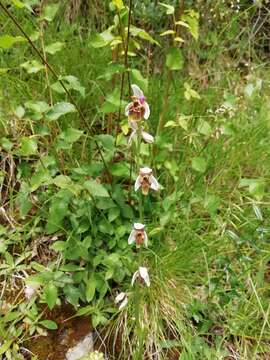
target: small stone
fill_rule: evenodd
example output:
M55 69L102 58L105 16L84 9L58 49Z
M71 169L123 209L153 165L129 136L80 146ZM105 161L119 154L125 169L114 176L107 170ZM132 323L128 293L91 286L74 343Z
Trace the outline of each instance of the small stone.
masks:
M83 358L88 355L90 356L90 353L93 352L93 334L91 331L89 334L84 337L82 341L80 341L77 345L72 348L70 348L66 354L66 360L81 360L81 358Z

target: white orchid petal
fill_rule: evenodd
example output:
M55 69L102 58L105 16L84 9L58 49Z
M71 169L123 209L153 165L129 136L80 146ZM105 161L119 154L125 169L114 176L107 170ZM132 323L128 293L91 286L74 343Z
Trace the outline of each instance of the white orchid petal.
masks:
M128 243L129 245L135 242L136 238L136 231L133 229L130 234L128 239Z
M135 182L134 189L135 187L135 192L138 191L139 187L140 189L141 183L141 176L138 176Z
M141 277L144 281L147 286L149 287L150 285L150 280L147 268L143 267L139 267L139 273Z
M150 144L154 142L154 137L150 134L142 130L141 132L142 136L145 141L145 142L150 143Z
M156 191L158 191L160 186L158 182L154 176L152 174L149 178L151 190L152 189Z
M131 286L133 286L135 281L137 278L139 274L139 273L138 269L133 275L131 282Z
M122 302L119 307L119 310L121 310L127 305L128 301L127 295Z
M145 96L144 95L143 91L135 84L132 84L131 86L134 96L136 96L138 98Z
M141 223L134 223L133 227L134 227L135 230L143 230L145 226L145 225Z
M132 103L128 103L128 104L125 108L125 115L128 116L129 115L130 107L134 104Z
M118 294L115 298L115 304L119 303L121 301L125 298L126 294L125 292L122 292Z
M148 237L146 232L144 232L144 243L145 247L148 247Z
M130 136L128 142L128 144L129 146L136 135L136 130L133 130Z
M145 108L144 119L148 120L147 119L149 118L150 114L150 109L149 104L145 101L143 104L144 110Z

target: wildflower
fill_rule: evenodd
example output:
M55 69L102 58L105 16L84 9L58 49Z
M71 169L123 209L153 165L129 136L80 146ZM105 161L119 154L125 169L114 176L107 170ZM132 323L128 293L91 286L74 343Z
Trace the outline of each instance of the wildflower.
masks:
M150 115L150 109L143 92L137 85L133 84L131 87L133 92L132 101L126 106L125 111L125 115L128 116L129 120L138 121L143 119L141 118L148 119Z
M139 267L139 270L138 270L134 273L132 278L131 285L133 286L135 281L138 279L141 282L145 283L148 286L146 287L150 287L150 280L147 268L143 267Z
M141 135L143 139L146 143L153 143L154 141L154 137L150 134L145 131L143 127L140 128ZM129 146L130 145L132 141L139 131L137 127L136 129L132 126L131 125L132 129L133 129L128 141Z
M121 303L119 305L119 310L123 309L127 304L128 302L128 298L126 293L124 292L122 292L118 294L115 299L115 304Z
M29 300L31 299L36 295L38 287L37 285L26 285L24 288L24 294L26 299Z
M133 228L129 236L128 240L128 244L131 244L135 242L137 247L139 247L143 244L144 244L146 248L148 245L148 237L145 231L145 225L140 223L134 223Z
M152 169L147 167L143 167L145 168L141 168L140 171L139 175L136 180L135 185L135 191L139 191L138 190L141 186L142 190L142 194L144 195L147 195L149 191L150 188L156 191L159 190L159 185L156 179L152 174Z

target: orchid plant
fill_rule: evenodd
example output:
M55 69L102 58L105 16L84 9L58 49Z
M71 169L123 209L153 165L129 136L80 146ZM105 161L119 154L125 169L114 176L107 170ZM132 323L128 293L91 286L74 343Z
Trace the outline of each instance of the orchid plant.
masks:
M136 153L138 173L134 186L135 193L141 190L141 194L145 196L149 194L150 189L157 192L161 187L153 174L153 170L149 167L139 167L140 155L140 144L142 140L151 145L154 141L154 137L145 131L144 122L150 117L150 107L142 90L136 84L132 84L131 87L133 94L131 97L131 102L125 107L125 115L127 116L129 125L131 129L131 134L127 143L131 145L134 139L136 140L138 148ZM135 222L130 233L128 240L128 245L136 244L136 248L140 249L142 245L147 248L148 246L148 236L145 229L145 225L143 223ZM150 288L150 278L147 267L139 266L138 270L133 275L131 283L132 287L136 283L139 285L145 285ZM126 292L120 292L115 299L115 304L118 304L120 310L126 306L128 302L128 297ZM141 222L143 220L143 212L140 211Z

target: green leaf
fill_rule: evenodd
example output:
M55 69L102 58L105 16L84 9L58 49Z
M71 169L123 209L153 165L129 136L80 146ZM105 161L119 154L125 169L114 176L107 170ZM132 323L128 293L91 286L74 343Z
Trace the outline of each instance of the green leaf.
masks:
M87 301L90 302L93 300L95 293L96 288L96 284L94 278L90 278L87 283L86 288L85 294L86 298Z
M183 67L184 61L182 53L180 49L176 48L170 48L166 56L166 66L171 70L181 70Z
M50 330L55 330L59 327L58 326L54 321L50 320L43 320L39 322L39 324Z
M83 131L73 128L68 128L68 129L62 132L58 137L65 141L69 143L73 143L79 140L79 138L83 135Z
M141 72L140 71L136 69L132 69L131 72L131 78L133 82L134 83L138 85L142 90L146 91L148 86L148 80L142 76Z
M14 45L15 43L25 41L25 38L18 36L14 37L9 35L2 35L4 36L0 36L0 48L7 49Z
M131 35L135 37L139 37L144 40L146 40L153 44L159 45L159 43L155 40L144 30L135 26L131 25L130 27L130 31Z
M50 309L50 310L55 306L57 299L58 294L58 290L56 286L51 282L49 284L44 287L44 290L45 300Z
M184 84L185 90L184 95L187 100L190 100L192 98L200 99L200 95L193 89L191 87L186 81Z
M62 189L64 190L60 190L58 194L53 198L52 197L49 213L48 219L46 227L46 233L51 234L58 230L61 226L62 222L65 217L69 212L68 206L71 198L72 197L72 193L67 190Z
M174 10L174 6L170 5L160 2L158 4L164 7L165 9L166 7L166 14L170 15L174 13L175 9Z
M74 90L80 93L82 97L85 97L85 89L80 83L80 82L77 77L76 77L72 75L68 75L66 76L60 76L59 79L60 80L64 83L66 88L69 90ZM58 93L63 94L65 93L65 91L63 87L60 83L59 81L58 81L51 85L51 87L54 91Z
M118 162L113 164L110 168L110 171L113 176L123 177L128 178L129 176L130 171L129 167L125 161L121 161L123 162Z
M42 101L29 101L24 104L26 108L30 109L35 112L40 113L44 113L49 110L50 106L46 102Z
M62 251L66 249L68 245L66 241L57 241L53 243L50 247L52 249L58 252Z
M13 145L13 144L8 138L4 137L3 137L1 138L0 139L0 147L1 147L7 151L10 151L12 149Z
M203 173L206 171L207 165L206 160L204 158L200 157L194 157L192 160L192 168L197 171Z
M111 151L115 149L114 143L115 145L115 139L112 135L104 134L99 134L101 135L97 135L96 137L102 144L104 148Z
M66 102L60 102L56 104L46 113L46 118L51 121L53 120L57 120L60 117L69 113L77 112L76 111L75 107L73 104Z
M63 48L65 44L62 42L56 42L51 44L50 44L46 46L45 47L45 52L46 52L52 55L59 51Z
M21 140L21 146L19 150L20 155L24 156L28 156L37 154L37 153L38 148L36 140L33 138L27 137L23 137Z
M204 135L209 136L212 134L212 129L208 122L203 120L201 121L200 122L197 128L197 129L199 133Z
M51 22L54 18L59 8L60 3L56 4L47 5L44 9L44 14L42 18L43 19L48 21Z
M113 222L114 220L120 216L120 211L118 207L114 207L110 209L108 214L108 218L109 222Z
M13 341L14 340L9 340L4 343L3 344L0 348L0 355L5 354L6 352L10 347Z
M39 62L36 60L30 60L23 63L20 66L26 70L28 74L29 73L36 73L40 71L45 69L44 65Z
M94 180L89 180L85 182L83 186L84 186L85 189L89 191L92 196L99 197L109 197L109 194L107 190L103 185L98 183Z

